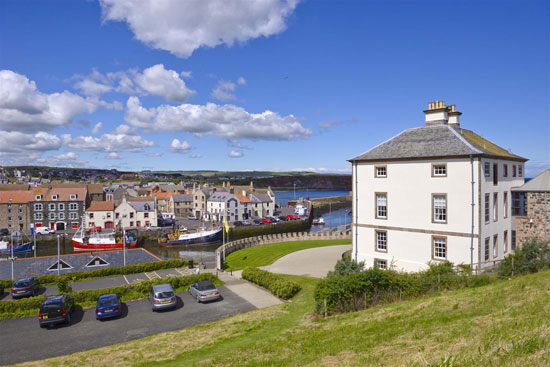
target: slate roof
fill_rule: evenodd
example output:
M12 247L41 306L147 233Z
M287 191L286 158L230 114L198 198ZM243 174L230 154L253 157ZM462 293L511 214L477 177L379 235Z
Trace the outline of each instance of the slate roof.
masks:
M540 174L523 185L519 187L512 188L512 191L529 192L550 192L550 169L547 169Z
M73 269L63 269L59 271L63 274L69 272L95 269L112 266L122 266L124 261L122 251L104 251L102 252L70 254L60 256L61 260L70 265ZM48 268L57 262L57 256L47 256L43 257L18 258L14 263L15 278L19 278L49 274L56 274L57 270L48 272ZM138 264L148 262L158 261L158 258L142 248L136 249L126 249L126 264ZM0 260L0 279L11 279L11 265L10 261ZM85 267L95 256L98 256L106 261L109 265L103 266Z
M133 207L136 211L141 212L148 212L153 211L155 210L155 206L153 201L144 202L138 201L131 201L133 202L128 202L129 205ZM147 209L146 210L145 205L149 205L149 209Z
M193 200L193 195L187 194L179 194L175 195L172 195L172 200L175 202L192 202Z
M208 201L215 202L224 202L228 200L230 196L232 196L234 195L228 192L215 192L209 197Z
M258 202L272 202L272 200L268 194L259 193L255 193L250 195L250 198L254 201L252 198L256 198Z
M398 159L404 159L463 156L470 156L468 155L494 157L513 160L526 161L527 159L514 154L483 138L474 132L444 124L446 125L432 125L408 129L362 154L349 160L350 161L380 161Z

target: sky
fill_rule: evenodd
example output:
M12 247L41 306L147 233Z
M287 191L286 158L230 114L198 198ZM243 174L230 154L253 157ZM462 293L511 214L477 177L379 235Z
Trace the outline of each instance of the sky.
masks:
M550 3L546 1L427 1L207 0L197 1L163 0L64 0L49 1L1 0L0 5L0 164L7 166L24 164L128 170L308 170L323 173L351 173L349 160L408 128L422 126L429 101L442 100L462 111L461 125L529 160L525 171L529 178L550 167Z

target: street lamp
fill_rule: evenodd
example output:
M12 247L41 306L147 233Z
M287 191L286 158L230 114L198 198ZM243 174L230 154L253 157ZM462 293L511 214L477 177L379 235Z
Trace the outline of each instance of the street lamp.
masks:
M60 273L60 235L57 235L57 274L59 277Z
M296 198L296 183L293 184L294 188L294 201Z

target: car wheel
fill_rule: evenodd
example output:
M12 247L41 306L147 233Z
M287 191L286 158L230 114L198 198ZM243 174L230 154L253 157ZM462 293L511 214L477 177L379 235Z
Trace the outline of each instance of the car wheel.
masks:
M200 299L199 295L196 296L197 303L200 303L201 302Z
M44 324L40 324L40 326L39 324L40 328L45 328L48 326Z

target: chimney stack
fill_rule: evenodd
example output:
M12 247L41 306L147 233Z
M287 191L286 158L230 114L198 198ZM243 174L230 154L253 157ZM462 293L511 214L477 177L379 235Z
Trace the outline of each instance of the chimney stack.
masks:
M432 125L449 125L460 126L459 121L460 112L456 111L456 105L446 106L443 100L439 101L429 102L429 106L428 109L423 111L425 114L425 122L427 126Z

